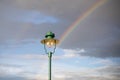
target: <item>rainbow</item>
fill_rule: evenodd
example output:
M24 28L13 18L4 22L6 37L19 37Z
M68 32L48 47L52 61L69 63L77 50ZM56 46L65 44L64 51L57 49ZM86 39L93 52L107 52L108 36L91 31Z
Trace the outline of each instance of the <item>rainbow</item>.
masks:
M68 27L68 28L62 35L60 39L60 42L59 47L62 43L67 37L79 24L87 17L94 11L99 7L106 3L108 1L106 0L100 0L98 1L94 4L81 15L80 15L76 21L72 23L72 25Z

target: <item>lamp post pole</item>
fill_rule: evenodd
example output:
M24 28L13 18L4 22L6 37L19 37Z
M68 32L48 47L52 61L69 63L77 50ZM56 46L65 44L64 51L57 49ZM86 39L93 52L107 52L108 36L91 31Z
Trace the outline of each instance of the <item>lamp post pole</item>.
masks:
M40 42L45 45L44 46L45 51L48 55L48 61L49 59L48 66L48 80L51 80L51 73L52 75L51 71L52 73L51 67L52 69L51 65L52 61L52 54L54 54L56 47L56 46L59 42L59 40L55 39L54 40L55 34L51 32L49 32L45 35L45 39L44 39ZM49 48L54 47L53 50L54 51L47 52L47 50L46 46Z
M52 56L52 52L49 52L48 54L49 62L49 66L48 64L49 70L48 76L50 78L47 80L51 80L51 68Z

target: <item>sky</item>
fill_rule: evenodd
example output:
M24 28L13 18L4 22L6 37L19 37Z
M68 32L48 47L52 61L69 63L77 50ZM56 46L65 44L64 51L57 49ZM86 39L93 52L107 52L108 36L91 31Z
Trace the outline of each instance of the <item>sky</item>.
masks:
M48 56L44 49L44 46L39 42L45 38L45 34L51 30L55 34L55 38L60 41L56 48L56 50L52 58L52 79L55 80L113 80L120 80L120 8L119 10L120 4L120 0L0 0L0 80L48 80ZM47 51L51 50L53 49L50 49Z

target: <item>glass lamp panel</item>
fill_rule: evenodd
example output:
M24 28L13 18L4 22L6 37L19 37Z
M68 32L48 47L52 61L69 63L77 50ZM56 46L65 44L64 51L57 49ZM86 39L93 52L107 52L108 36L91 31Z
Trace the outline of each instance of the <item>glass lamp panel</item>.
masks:
M55 39L43 39L41 42L41 43L46 45L46 46L50 48L53 47L59 43L59 40Z
M46 46L50 48L54 46L56 44L52 41L48 41L47 43L46 41Z
M45 45L50 48L54 46L56 44L54 39L49 39L45 41Z

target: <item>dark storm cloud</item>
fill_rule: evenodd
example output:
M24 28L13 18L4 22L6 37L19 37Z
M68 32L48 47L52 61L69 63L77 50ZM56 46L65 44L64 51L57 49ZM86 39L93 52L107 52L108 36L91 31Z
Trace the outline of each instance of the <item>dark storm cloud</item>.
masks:
M80 54L81 55L85 56L89 56L94 57L92 56L97 57L105 58L110 57L120 57L120 53L119 55L120 51L120 43L114 43L114 44L104 47L104 46L101 48L97 48L90 51L89 49L88 52Z
M120 14L119 5L120 1L118 0L113 1L111 0L107 2L107 3L96 10L89 16L76 27L72 32L65 40L61 46L64 48L68 48L72 49L77 48L84 49L87 51L84 53L79 54L81 55L95 57L100 57L104 58L109 57L120 57L120 36L119 38L120 32Z
M39 39L44 38L45 32L50 31L52 31L56 33L56 37L59 38L77 18L81 15L95 3L99 0L90 0L92 1L86 0L69 0L69 3L68 0L28 0L10 0L12 1L6 0L1 0L0 3L0 29L0 44L4 45L5 43L9 43L9 40L17 40L18 42L22 40L35 39ZM120 36L119 38L120 32L120 15L119 5L120 1L118 0L108 0L107 3L106 3L98 8L91 14L79 24L77 28L75 28L63 42L60 47L63 48L73 48L71 49L82 48L89 52L81 55L99 57L119 57L120 49L119 50L120 45L119 40L120 42ZM48 22L40 24L35 24L32 22L16 22L12 20L18 16L21 16L27 13L35 13L33 12L37 12L45 15L48 16L56 18L59 21L56 23L48 23ZM37 15L36 17L40 16L41 15Z
M62 34L71 23L72 22L83 12L81 11L86 9L93 4L95 0L89 1L90 2L83 0L84 1L77 0L75 1L69 0L69 4L67 0L63 1L55 0L39 0L41 1L35 0L36 1L30 0L10 0L12 1L6 0L2 0L0 3L0 17L1 17L0 21L1 27L0 31L1 43L5 42L6 40L13 39L17 39L21 38L23 39L34 38L36 39L41 38L42 34L43 36L45 32L50 31L50 30L55 32L59 38ZM32 23L21 23L12 21L12 19L16 18L18 16L24 15L22 14L26 12L24 11L28 11L30 13L34 13L32 12L36 11L43 14L47 16L52 16L57 18L60 22L56 24L48 23L36 25ZM23 32L26 27L28 27L28 29L24 32ZM81 7L85 5L86 3L86 7ZM36 16L39 17L39 16L40 15ZM78 8L80 7L81 9Z

